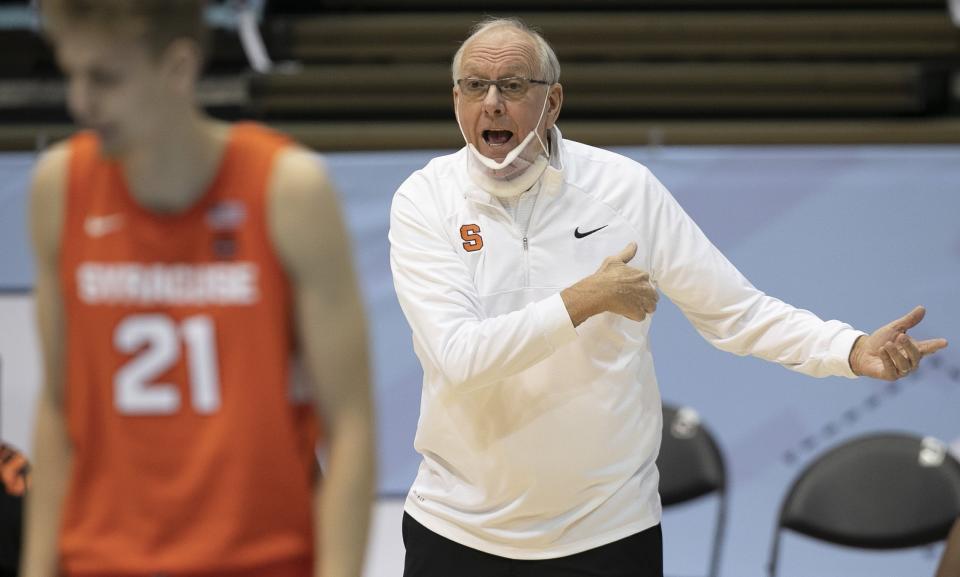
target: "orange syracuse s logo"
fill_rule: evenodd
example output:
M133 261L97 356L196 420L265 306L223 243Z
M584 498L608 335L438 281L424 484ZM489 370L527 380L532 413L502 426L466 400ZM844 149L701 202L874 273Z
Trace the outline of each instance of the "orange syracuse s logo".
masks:
M480 235L480 227L475 224L467 224L460 227L460 234L463 241L463 248L468 252L472 252L477 251L483 248L483 241Z

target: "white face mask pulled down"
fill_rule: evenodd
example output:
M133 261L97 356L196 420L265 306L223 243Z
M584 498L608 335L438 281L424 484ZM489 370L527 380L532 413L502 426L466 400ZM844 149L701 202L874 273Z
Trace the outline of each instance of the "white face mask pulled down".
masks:
M532 187L545 171L549 164L549 151L538 133L539 128L544 116L549 96L548 90L536 125L519 145L509 152L501 163L483 155L467 138L459 119L459 97L455 111L459 128L469 151L468 160L468 173L475 184L488 193L501 198L507 198L519 195ZM539 147L530 145L535 139Z

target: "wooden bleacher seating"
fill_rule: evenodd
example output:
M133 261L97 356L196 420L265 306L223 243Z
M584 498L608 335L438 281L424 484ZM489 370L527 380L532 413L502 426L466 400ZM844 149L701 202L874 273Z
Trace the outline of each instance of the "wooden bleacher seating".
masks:
M960 31L951 23L942 0L517 0L465 0L455 3L432 0L322 0L313 13L304 13L304 3L269 2L263 32L274 61L297 63L260 76L247 70L235 35L219 30L208 79L202 86L201 99L222 117L252 117L281 126L321 149L429 148L458 146L461 139L452 120L450 59L469 29L486 11L512 10L545 33L561 58L565 100L562 121L565 133L597 144L761 142L960 142L958 105L948 89L960 69ZM30 32L0 30L0 51L11 56L0 67L0 118L14 123L0 134L0 148L22 146L32 122L52 138L68 130L53 82L57 82L47 47ZM46 82L40 89L48 97L17 104L30 80Z

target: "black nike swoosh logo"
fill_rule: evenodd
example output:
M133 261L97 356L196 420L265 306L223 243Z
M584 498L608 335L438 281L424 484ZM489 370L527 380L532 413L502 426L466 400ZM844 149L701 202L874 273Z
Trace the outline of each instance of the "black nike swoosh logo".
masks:
M579 231L579 227L576 228L574 234L575 238L580 239L599 231L605 228L610 225L605 225L598 228L588 231L582 233Z

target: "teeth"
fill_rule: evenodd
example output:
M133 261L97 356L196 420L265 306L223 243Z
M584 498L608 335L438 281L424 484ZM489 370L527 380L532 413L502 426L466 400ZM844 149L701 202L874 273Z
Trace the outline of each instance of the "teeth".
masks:
M484 140L489 146L494 147L504 146L512 137L512 132L508 130L498 129L493 129L491 130L485 130L481 133ZM495 134L497 136L496 141L491 142L492 138Z

